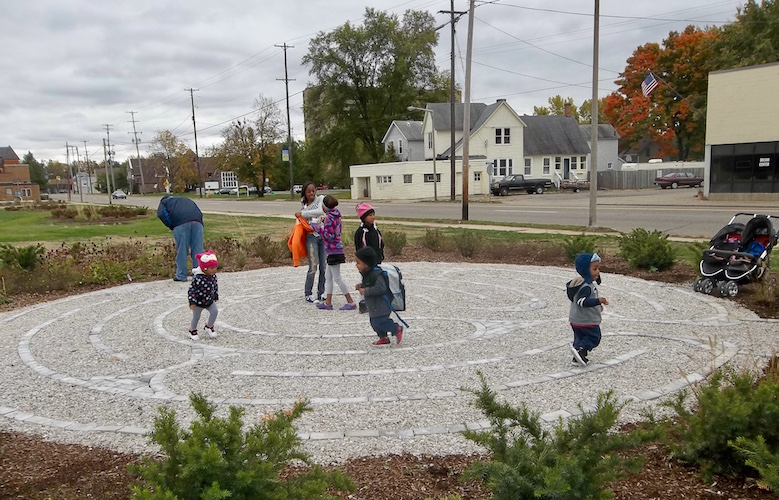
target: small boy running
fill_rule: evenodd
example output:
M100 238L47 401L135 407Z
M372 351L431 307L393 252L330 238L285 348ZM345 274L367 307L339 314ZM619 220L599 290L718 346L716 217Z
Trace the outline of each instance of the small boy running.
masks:
M356 261L356 266L362 277L362 283L356 285L355 289L364 295L371 326L380 338L372 343L373 346L383 346L391 344L388 334L395 336L397 345L401 345L403 338L403 327L391 320L390 315L392 311L388 300L389 284L381 270L376 268L377 256L373 248L364 246L355 253Z
M218 312L216 303L219 299L218 284L216 273L218 265L217 257L212 250L196 255L198 267L192 270L193 278L188 294L189 306L193 313L189 330L190 338L198 341L198 324L203 310L207 309L210 313L204 329L209 338L213 339L217 337L214 327Z
M583 253L575 258L575 268L580 276L568 282L566 286L568 298L572 301L569 312L569 319L574 335L574 339L571 349L573 356L573 363L585 367L589 362L588 355L601 342L601 333L600 324L603 305L609 305L609 301L605 298L599 297L598 290L596 285L601 283L599 269L601 260L597 253Z

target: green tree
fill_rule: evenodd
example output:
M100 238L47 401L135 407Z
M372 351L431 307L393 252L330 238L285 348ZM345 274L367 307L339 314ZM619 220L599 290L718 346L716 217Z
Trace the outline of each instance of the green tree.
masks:
M578 108L574 103L572 97L563 98L562 96L556 94L556 96L548 98L549 107L538 107L534 106L534 115L555 115L560 116L565 114L565 106L566 104L570 105L570 109L571 115L578 121L580 121L580 117Z
M163 171L155 173L155 177L166 179L170 184L171 192L183 192L188 184L194 184L198 182L198 177L195 164L185 143L177 138L173 133L167 130L158 131L151 143L151 157L159 159L159 165Z
M579 114L579 124L592 124L592 113L591 98L583 101L582 105L578 108ZM598 123L601 124L610 123L609 119L605 113L606 99L601 97L598 102Z
M779 60L779 0L762 0L759 4L754 0L748 0L743 7L737 8L736 21L722 27L713 51L716 56L715 65L717 69L726 69L774 62Z
M250 181L260 188L258 192L258 196L264 196L265 181L268 177L268 172L273 169L280 157L281 147L280 142L284 135L284 119L276 103L271 99L261 95L255 100L253 108L258 112L254 119L239 120L232 123L221 132L225 142L217 151L217 155L224 158L224 164L235 171L239 179L243 181Z
M22 158L22 163L28 164L31 182L39 185L41 192L43 192L48 189L49 182L44 165L37 161L34 157L32 153L28 151Z
M433 49L437 42L434 17L426 12L406 11L401 19L395 15L367 7L362 25L345 24L329 32L320 33L313 38L302 61L310 67L309 74L315 77L304 99L305 112L312 125L306 133L313 137L310 146L320 161L335 164L340 171L335 177L348 177L348 166L356 163L380 161L384 153L381 141L392 119L405 119L408 115L408 106L425 102L446 102L448 80L436 69Z

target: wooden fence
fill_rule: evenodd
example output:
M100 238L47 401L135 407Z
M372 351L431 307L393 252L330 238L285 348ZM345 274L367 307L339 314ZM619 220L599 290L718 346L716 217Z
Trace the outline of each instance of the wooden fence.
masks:
M598 188L615 190L620 189L641 189L654 187L654 180L658 175L658 171L663 175L672 172L689 172L702 177L704 174L704 168L684 168L680 169L666 168L667 169L659 168L650 170L607 170L598 172Z

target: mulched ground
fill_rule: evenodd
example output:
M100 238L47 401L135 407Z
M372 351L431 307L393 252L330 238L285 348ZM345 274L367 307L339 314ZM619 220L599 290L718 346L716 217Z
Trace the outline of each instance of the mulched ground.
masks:
M36 436L0 432L0 499L129 499L132 480L127 471L127 465L139 462L140 456L122 454L103 449L46 442ZM463 500L489 498L489 493L479 482L464 482L460 480L463 470L478 457L457 455L435 456L388 455L353 459L339 467L357 484L354 493L330 492L344 499L397 500L417 500L436 499L459 494ZM777 498L749 478L717 478L711 483L703 482L697 469L685 466L669 459L669 451L662 444L650 443L629 452L630 456L643 456L643 469L611 484L616 499L766 499ZM480 254L469 260L450 252L433 252L417 246L408 246L401 256L392 256L392 262L414 261L443 262L480 262L571 267L565 256L544 246L530 243L523 244L520 251ZM601 272L622 274L688 286L697 276L697 270L687 264L679 264L669 271L654 273L632 270L621 258L605 254ZM749 285L734 299L764 317L779 318L777 302L765 303L759 301L753 285ZM12 304L0 304L0 311L21 307L90 290L80 289L70 291L14 298ZM268 267L250 258L246 269Z

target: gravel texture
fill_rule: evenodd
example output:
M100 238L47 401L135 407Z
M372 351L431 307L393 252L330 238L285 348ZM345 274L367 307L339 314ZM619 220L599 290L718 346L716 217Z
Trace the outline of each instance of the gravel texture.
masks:
M616 275L604 275L600 291L611 303L604 312L602 345L591 354L588 368L573 367L569 347L572 336L567 320L569 303L563 288L574 272L563 268L502 265L403 263L409 308L401 315L410 324L401 346L375 348L367 316L353 311L321 311L303 301L304 268L277 268L219 275L221 297L216 339L191 341L187 334L190 313L186 303L187 284L168 281L133 284L86 294L0 314L4 327L0 334L0 429L39 434L51 440L101 446L128 452L155 451L145 437L162 405L176 410L183 423L194 418L186 397L192 392L202 392L218 404L225 415L230 404L244 407L249 426L268 412L289 407L298 397L310 398L314 410L298 420L299 431L314 459L325 464L353 457L387 453L441 454L472 453L480 450L458 434L459 429L483 426L483 417L471 404L480 371L500 398L515 404L526 404L551 424L594 404L600 392L612 390L618 398L633 401L623 410L623 421L639 420L643 411L664 412L659 403L723 365L750 369L779 348L777 320L764 320L733 302L697 294L685 288ZM360 279L349 264L342 271L348 285ZM345 302L343 297L335 296L335 309Z

